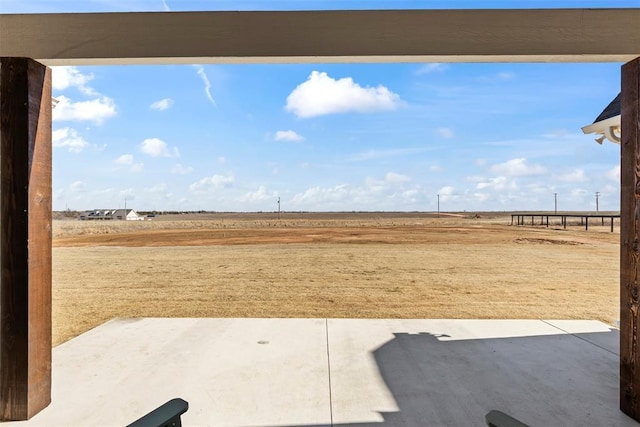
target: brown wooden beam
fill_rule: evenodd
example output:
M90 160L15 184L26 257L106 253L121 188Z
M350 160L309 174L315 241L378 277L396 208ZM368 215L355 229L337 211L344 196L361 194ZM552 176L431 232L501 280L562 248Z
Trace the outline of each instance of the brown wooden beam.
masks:
M29 58L0 58L0 420L27 420L47 406L51 399L51 170L52 165L51 94L51 70Z
M623 412L640 422L640 251L640 57L622 66L621 129L621 205L620 228L621 244L620 251L620 407Z

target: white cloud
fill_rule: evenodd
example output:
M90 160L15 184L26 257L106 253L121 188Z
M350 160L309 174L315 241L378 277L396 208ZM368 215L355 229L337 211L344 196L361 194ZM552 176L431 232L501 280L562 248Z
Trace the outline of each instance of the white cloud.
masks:
M170 152L168 146L165 142L158 138L148 138L143 141L140 145L140 150L144 153L152 157L179 157L179 151L175 146L173 149L173 153Z
M240 201L245 202L253 202L266 200L270 199L274 199L278 196L276 192L269 193L265 186L260 186L257 190L253 192L249 192L239 198Z
M516 183L512 181L509 181L507 177L503 176L498 176L498 177L490 179L480 182L476 185L476 189L481 190L486 189L490 189L500 191L507 189L515 190L517 187Z
M286 110L302 118L306 118L332 114L355 112L365 113L369 112L394 110L401 105L400 96L392 92L384 86L380 85L376 87L362 87L356 83L349 77L336 80L324 72L313 71L306 81L297 86L288 96L286 102Z
M425 205L427 192L419 185L406 184L412 179L405 175L389 172L382 178L366 177L362 185L342 184L324 187L320 186L311 187L293 196L289 203L294 209L326 211L331 210L412 210Z
M178 163L171 170L171 174L176 174L185 175L190 173L194 171L193 167L187 166L183 166L182 164Z
M385 176L385 180L390 183L402 183L411 181L411 177L404 175L391 172L388 172Z
M606 172L606 177L611 180L616 182L619 183L620 181L621 168L620 165L616 165L611 169Z
M407 190L401 193L401 197L413 203L417 202L418 200L418 196L420 195L420 191L417 189L410 189L412 190Z
M444 186L446 187L442 187L438 192L439 195L442 196L450 196L455 194L455 188L452 186Z
M123 165L132 165L134 160L133 155L129 154L125 154L120 156L114 161L116 164Z
M85 101L73 102L65 96L57 96L58 102L53 110L53 121L91 121L97 124L101 124L106 119L116 115L116 107L113 100L104 96L94 99Z
M445 186L441 188L440 188L437 193L439 196L439 201L444 202L456 200L460 197L457 193L456 195L456 189L452 186Z
M583 189L578 188L578 189L571 189L568 199L574 203L585 203L591 201L592 194L591 192L584 189Z
M217 105L211 94L211 84L205 71L203 65L193 64L196 69L197 73L201 78L203 82L205 87L204 88L205 93L210 102L215 106L217 106Z
M385 180L379 180L368 176L365 180L365 185L363 191L369 194L374 194L381 193L389 189L392 183ZM354 192L357 191L354 187L353 189Z
M160 196L164 199L171 199L173 195L171 192L167 192L167 185L163 183L161 183L150 187L144 188L144 191L148 193L152 193Z
M432 172L442 172L444 170L440 165L436 164L429 166L429 170Z
M545 139L561 139L565 140L578 139L582 139L583 134L572 133L565 129L556 129L542 135Z
M466 181L473 182L477 183L487 181L487 178L483 177L485 176L474 175L470 175L465 178Z
M69 187L71 190L76 192L79 191L83 190L85 187L85 183L81 181L74 181Z
M167 187L167 185L163 183L162 183L154 186L145 188L144 190L148 192L157 193L162 193L166 191Z
M359 153L351 158L352 161L360 161L376 159L396 157L419 153L430 150L430 148L424 147L418 148L404 148L381 150L370 150L363 152Z
M52 143L53 147L59 148L66 147L71 152L80 152L90 144L82 138L75 129L67 127L58 129L52 131Z
M223 156L221 156L217 158L217 160L218 164L222 165L226 163L226 158Z
M235 179L233 175L220 175L216 174L210 177L206 177L194 183L189 186L190 191L196 193L209 193L222 188L226 188L230 187L234 183Z
M498 72L498 73L491 75L479 77L477 80L483 83L493 83L493 84L507 81L512 80L516 78L516 74L511 72Z
M170 98L165 98L151 104L149 108L157 110L159 111L163 111L169 108L173 105L174 101Z
M449 139L453 137L454 135L453 129L445 127L441 127L437 129L437 133L442 137L446 139Z
M345 184L341 184L330 188L323 188L318 186L308 189L304 192L295 195L292 200L293 204L310 204L316 206L322 206L323 204L340 202L351 198L351 194L349 190L349 186Z
M580 182L584 182L589 180L585 174L584 170L580 169L576 169L571 172L560 176L557 178L561 181L566 182L573 182L571 183Z
M91 74L87 74L81 73L77 67L73 66L57 66L52 68L52 86L54 90L64 90L72 87L76 87L82 92L88 95L95 96L97 93L91 88L87 86L87 83L95 77Z
M553 193L554 189L555 188L544 183L539 183L535 182L537 183L532 183L527 185L526 187L528 191L528 192L533 193L549 195L549 194Z
M164 11L171 11L170 7L168 5L166 0L162 0L163 8Z
M473 198L479 202L484 202L490 199L490 195L486 193L482 193L476 192L477 193L473 193Z
M144 163L134 163L134 156L130 154L123 154L117 158L114 162L115 163L122 166L130 166L129 169L132 172L141 172L144 167Z
M277 131L275 134L274 139L277 141L282 141L299 142L304 140L304 137L296 133L295 131L291 130L288 130L284 131Z
M414 72L418 75L426 74L436 72L440 72L444 71L447 67L445 64L439 63L425 63L427 64L423 64Z
M502 163L491 166L490 170L495 173L511 177L520 176L532 176L545 174L546 170L543 166L536 164L530 166L525 158L515 158Z

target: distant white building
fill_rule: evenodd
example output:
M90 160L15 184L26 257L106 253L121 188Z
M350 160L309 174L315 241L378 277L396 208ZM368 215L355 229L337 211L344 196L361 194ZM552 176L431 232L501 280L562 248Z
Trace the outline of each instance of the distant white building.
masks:
M85 211L81 213L78 218L80 220L120 220L139 221L144 220L144 216L141 216L132 209L121 209L109 210L99 209L95 210Z

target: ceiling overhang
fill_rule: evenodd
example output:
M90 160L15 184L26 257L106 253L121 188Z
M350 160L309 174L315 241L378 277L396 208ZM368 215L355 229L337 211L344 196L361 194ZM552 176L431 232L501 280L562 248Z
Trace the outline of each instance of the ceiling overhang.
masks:
M159 12L36 14L0 14L0 56L29 57L48 65L166 64L189 63L274 63L363 62L624 62L640 56L640 8L623 9L435 10L295 11L251 12Z

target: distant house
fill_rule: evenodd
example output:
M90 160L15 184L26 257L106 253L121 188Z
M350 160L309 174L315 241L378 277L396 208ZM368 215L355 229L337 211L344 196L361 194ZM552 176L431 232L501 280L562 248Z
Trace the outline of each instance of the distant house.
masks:
M109 210L99 209L95 210L85 211L81 213L78 218L80 220L130 220L139 221L144 220L144 216L141 216L132 209L121 209Z

